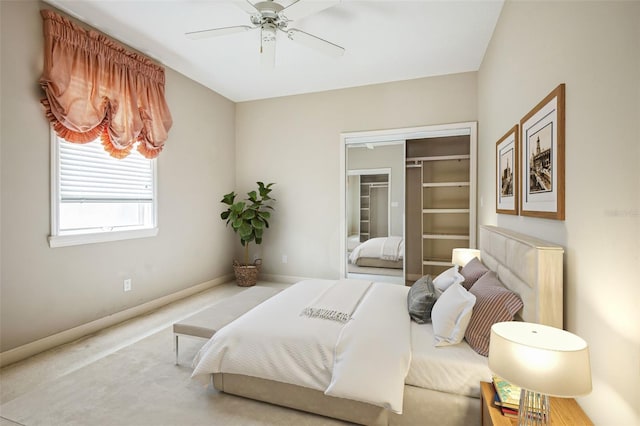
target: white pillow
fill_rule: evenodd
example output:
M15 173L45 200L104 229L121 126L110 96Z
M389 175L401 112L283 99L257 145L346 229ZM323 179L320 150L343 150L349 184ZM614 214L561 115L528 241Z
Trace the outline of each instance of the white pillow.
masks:
M443 292L454 283L462 283L465 278L458 271L458 267L459 266L455 265L448 269L437 276L433 281L434 287L442 293Z
M476 301L476 296L469 292L460 283L456 283L449 286L437 300L433 307L431 317L435 339L435 347L453 345L460 343L464 337L466 329L471 319L472 309Z

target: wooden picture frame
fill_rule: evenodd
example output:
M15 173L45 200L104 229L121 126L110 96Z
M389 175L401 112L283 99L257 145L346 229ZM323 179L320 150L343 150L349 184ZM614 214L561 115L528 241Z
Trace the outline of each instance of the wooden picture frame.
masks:
M496 212L499 213L517 215L519 210L519 160L519 127L517 124L496 142Z
M520 120L520 215L559 220L565 220L565 84L560 84L525 116Z

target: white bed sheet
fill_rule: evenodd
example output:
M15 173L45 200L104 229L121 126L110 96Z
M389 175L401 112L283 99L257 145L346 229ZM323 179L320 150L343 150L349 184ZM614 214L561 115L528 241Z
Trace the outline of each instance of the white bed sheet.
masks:
M405 379L406 384L438 391L479 398L480 394L480 381L491 381L491 372L488 366L488 358L478 354L464 341L456 345L441 347L435 347L432 323L421 324L411 321L412 360L409 371Z

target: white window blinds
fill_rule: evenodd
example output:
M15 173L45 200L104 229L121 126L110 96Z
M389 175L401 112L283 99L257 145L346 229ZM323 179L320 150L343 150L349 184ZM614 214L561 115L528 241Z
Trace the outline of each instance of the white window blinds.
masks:
M153 202L153 178L152 161L145 158L135 150L130 155L123 159L115 161L103 148L100 142L96 141L86 144L75 144L59 139L60 195L60 202L115 202L119 203L128 202Z
M157 235L157 199L156 178L157 168L156 161L147 159L137 152L132 152L124 159L112 158L105 150L99 139L83 144L70 143L59 137L52 130L51 147L51 232L49 243L51 247L56 247L150 237Z

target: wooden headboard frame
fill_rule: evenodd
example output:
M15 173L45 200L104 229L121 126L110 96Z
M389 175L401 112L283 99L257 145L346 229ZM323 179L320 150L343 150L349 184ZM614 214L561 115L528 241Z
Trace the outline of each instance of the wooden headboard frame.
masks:
M519 294L525 305L518 316L525 321L548 325L563 329L563 257L564 249L559 246L525 235L495 226L481 225L479 239L482 262L490 269L496 272L500 280L506 287Z

